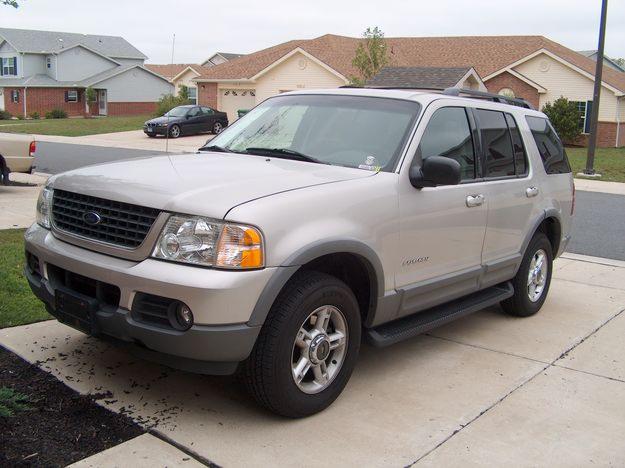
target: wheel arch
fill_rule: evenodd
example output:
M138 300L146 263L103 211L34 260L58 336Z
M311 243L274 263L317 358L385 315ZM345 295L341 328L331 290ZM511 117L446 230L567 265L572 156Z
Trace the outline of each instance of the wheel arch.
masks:
M263 290L251 315L248 325L255 326L263 324L274 302L287 283L297 272L309 270L323 272L339 278L347 284L354 293L359 303L363 323L368 324L372 322L376 312L379 297L384 294L384 274L381 261L373 249L367 245L357 240L325 240L313 244L299 250L282 263Z
M521 253L524 254L531 240L537 232L543 232L548 238L552 247L552 251L554 258L558 255L560 247L562 235L562 223L560 213L555 209L546 209L534 223L533 229L531 229L526 237L522 246Z

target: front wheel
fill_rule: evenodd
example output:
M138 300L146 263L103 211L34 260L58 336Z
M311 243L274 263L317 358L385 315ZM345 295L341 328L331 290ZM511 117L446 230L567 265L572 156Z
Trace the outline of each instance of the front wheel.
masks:
M251 354L243 366L243 377L248 390L259 403L274 412L291 418L304 417L321 411L327 407L339 396L349 379L356 362L360 346L361 326L359 307L352 291L341 281L327 274L316 272L305 272L292 279L274 303Z
M179 126L177 125L172 125L169 131L169 136L172 138L178 138L181 134L181 130Z
M552 272L553 255L550 241L544 233L539 232L534 235L527 248L523 259L516 275L513 279L514 295L501 303L503 309L509 314L524 317L534 315L539 311L546 299L550 284Z

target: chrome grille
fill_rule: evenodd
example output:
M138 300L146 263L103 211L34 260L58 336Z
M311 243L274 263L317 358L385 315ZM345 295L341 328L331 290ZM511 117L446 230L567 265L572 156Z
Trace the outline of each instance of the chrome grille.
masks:
M58 230L94 240L127 248L136 248L142 243L159 214L159 210L151 208L55 189L53 195L52 216L54 225ZM96 213L99 219L98 223L87 223L84 218L86 213Z

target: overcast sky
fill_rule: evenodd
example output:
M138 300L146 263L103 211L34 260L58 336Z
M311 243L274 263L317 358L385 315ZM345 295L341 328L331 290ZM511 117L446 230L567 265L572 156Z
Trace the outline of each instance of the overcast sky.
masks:
M601 0L499 0L376 0L249 1L151 0L17 0L21 5L18 10L0 5L0 27L24 28L122 36L148 56L150 63L170 63L172 36L176 33L175 62L201 62L216 51L248 53L292 39L312 38L328 33L359 37L367 26L379 26L387 36L508 35L543 35L575 50L596 49ZM613 0L609 6L606 42L606 54L613 57L625 57L625 1Z

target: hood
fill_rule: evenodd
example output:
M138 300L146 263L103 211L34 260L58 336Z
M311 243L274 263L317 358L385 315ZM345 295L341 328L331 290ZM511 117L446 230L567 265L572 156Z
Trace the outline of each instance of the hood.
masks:
M170 122L168 123L178 122L184 119L181 117L170 117L162 116L160 117L154 118L146 121L145 123L151 123L156 124L165 123Z
M233 207L252 200L295 189L371 176L376 173L364 170L250 155L204 152L200 153L142 158L90 166L53 176L50 181L53 188L180 213L202 215L220 219Z

